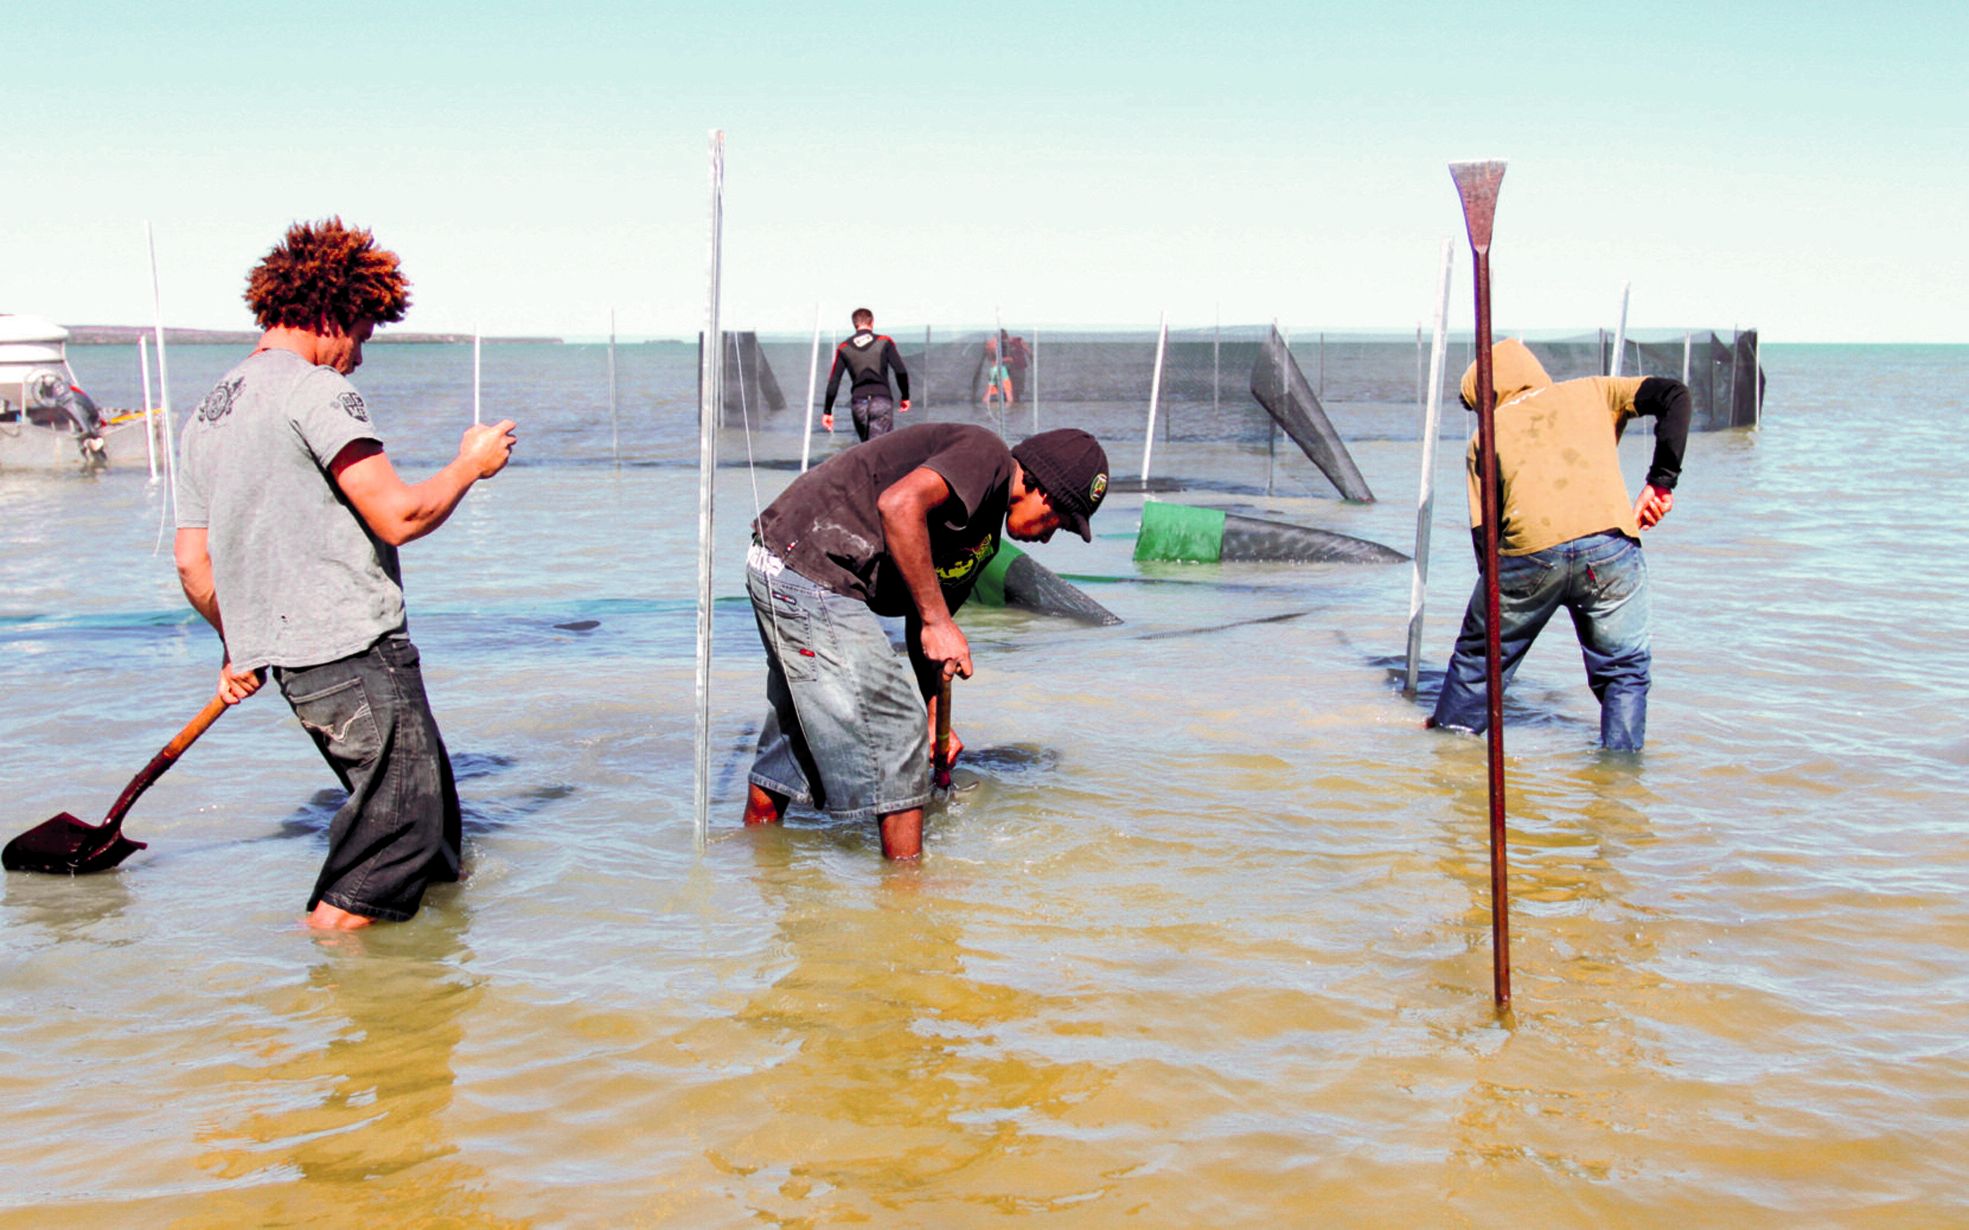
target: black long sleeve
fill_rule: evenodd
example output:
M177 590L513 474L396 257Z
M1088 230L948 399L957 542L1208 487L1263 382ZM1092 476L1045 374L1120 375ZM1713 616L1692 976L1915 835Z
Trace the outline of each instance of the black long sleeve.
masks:
M909 374L893 341L886 342L885 360L895 376L900 400L907 402L910 398Z
M1692 416L1692 398L1686 385L1679 380L1665 377L1646 377L1635 396L1635 414L1655 418L1655 448L1647 478L1648 483L1664 491L1673 491L1679 478Z
M837 346L826 388L823 414L830 414L837 397L839 385L846 366L843 356Z

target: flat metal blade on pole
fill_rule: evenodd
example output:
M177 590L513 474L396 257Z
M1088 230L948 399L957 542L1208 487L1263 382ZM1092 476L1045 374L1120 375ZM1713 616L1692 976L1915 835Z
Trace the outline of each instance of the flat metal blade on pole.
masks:
M1483 570L1485 589L1490 835L1494 965L1494 999L1499 1008L1510 1005L1510 976L1500 624L1501 616L1498 580L1499 480L1496 450L1489 255L1498 191L1506 166L1502 160L1450 163L1450 172L1458 190L1473 256L1476 313L1475 352L1484 551Z
M710 779L710 707L714 506L717 443L716 428L722 401L723 336L720 327L720 307L725 133L714 129L710 135L710 210L707 317L700 353L699 427L700 431L699 554L695 700L694 830L698 849L704 848L708 830Z

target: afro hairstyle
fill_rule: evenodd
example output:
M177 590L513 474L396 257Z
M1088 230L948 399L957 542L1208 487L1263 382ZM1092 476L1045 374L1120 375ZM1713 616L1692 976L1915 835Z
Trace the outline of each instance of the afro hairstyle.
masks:
M338 216L315 222L296 222L289 227L283 240L250 272L244 297L262 330L285 326L319 331L330 328L346 332L365 319L381 323L401 321L410 303L409 288L396 253L377 247L369 229L345 226Z

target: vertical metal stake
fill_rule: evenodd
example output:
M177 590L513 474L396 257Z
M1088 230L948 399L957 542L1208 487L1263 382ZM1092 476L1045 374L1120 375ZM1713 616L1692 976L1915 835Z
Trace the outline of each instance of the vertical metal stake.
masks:
M723 189L725 133L714 129L710 135L710 209L707 310L704 337L700 350L699 427L700 431L699 550L696 663L696 703L694 788L694 835L700 852L707 839L710 798L710 719L713 597L714 495L717 447L716 427L722 402L723 336L720 329Z
M1417 692L1433 514L1433 478L1441 405L1441 389L1447 337L1447 310L1452 268L1453 243L1446 238L1442 244L1440 283L1435 315L1421 448L1421 479L1418 499L1404 691L1412 698Z
M1450 170L1459 192L1473 255L1476 319L1474 346L1476 358L1481 501L1483 506L1484 566L1487 643L1486 647L1494 998L1499 1008L1510 1005L1510 976L1501 653L1500 598L1498 578L1499 476L1496 449L1489 254L1499 185L1506 167L1503 161L1451 163Z

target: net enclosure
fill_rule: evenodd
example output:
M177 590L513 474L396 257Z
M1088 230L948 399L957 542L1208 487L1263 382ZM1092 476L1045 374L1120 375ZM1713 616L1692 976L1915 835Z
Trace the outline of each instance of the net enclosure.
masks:
M911 410L896 423L965 422L988 425L1012 442L1053 426L1078 426L1102 440L1119 484L1166 490L1269 491L1288 474L1297 489L1359 501L1374 498L1347 453L1347 441L1417 438L1430 355L1422 331L1405 334L1282 329L1272 324L1157 330L1073 330L1007 325L1001 327L914 325L877 329L893 338L910 376ZM845 384L837 399L837 436L830 440L818 422L833 350L847 329L815 337L809 332L742 331L725 334L724 426L752 428L755 464L798 467L804 442L816 460L848 441ZM1628 335L1621 348L1621 375L1671 375L1690 384L1698 431L1754 426L1761 410L1756 331L1653 331ZM1609 373L1614 361L1613 333L1517 332L1500 328L1498 336L1522 336L1556 380ZM1473 353L1469 335L1451 335L1444 370L1443 434L1460 439L1466 432L1455 388ZM1152 401L1155 423L1150 475L1140 474ZM810 382L814 390L812 414L805 399Z

